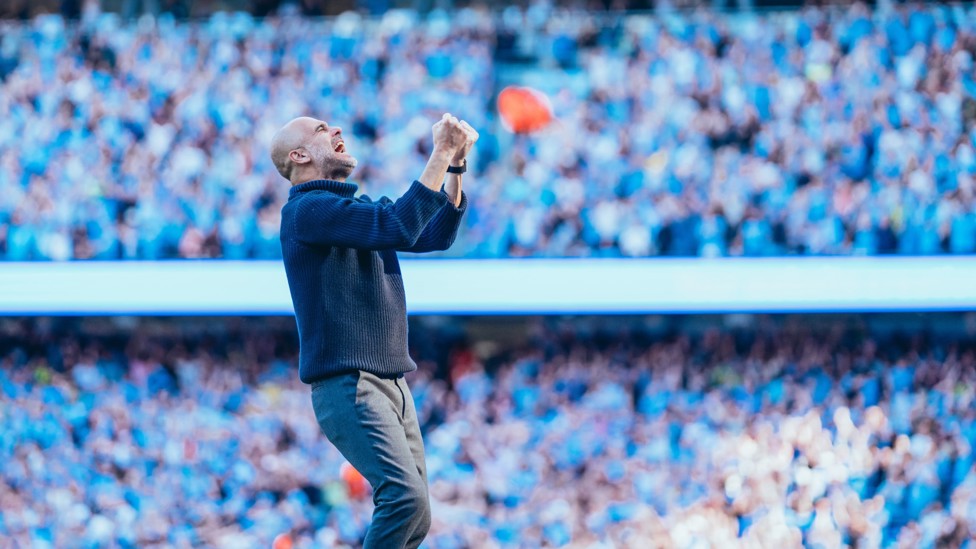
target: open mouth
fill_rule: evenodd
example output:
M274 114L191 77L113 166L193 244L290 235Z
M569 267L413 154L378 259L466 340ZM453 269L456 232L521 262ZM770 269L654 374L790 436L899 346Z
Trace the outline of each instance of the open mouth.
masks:
M343 141L339 140L334 146L334 151L338 153L345 153L346 149Z

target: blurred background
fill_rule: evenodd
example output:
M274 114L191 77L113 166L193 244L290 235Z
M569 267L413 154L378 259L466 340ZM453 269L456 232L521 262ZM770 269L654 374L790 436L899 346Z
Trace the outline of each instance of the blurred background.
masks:
M341 126L359 166L353 178L369 195L399 196L422 170L430 150L430 123L448 111L468 120L481 134L464 182L470 205L454 247L432 258L402 254L413 355L421 368L410 379L426 442L434 523L424 548L587 547L976 547L976 21L973 3L690 1L528 2L189 0L14 0L0 3L0 461L0 547L358 547L372 511L368 488L317 429L307 388L297 380L297 334L281 265L278 226L287 188L267 156L270 137L289 118L310 114ZM553 120L537 131L514 133L499 114L498 97L508 87L530 88L544 100Z
M449 256L484 258L517 257L775 256L783 255L972 254L976 249L973 178L976 172L972 13L971 6L915 4L871 8L863 4L754 13L664 9L632 15L535 3L526 8L481 5L419 12L401 8L373 17L350 11L334 18L306 18L296 4L285 4L263 20L244 12L220 12L187 21L149 1L158 18L133 7L129 19L90 0L74 21L56 14L1 22L0 166L0 257L11 260L223 258L278 259L278 215L285 195L266 151L272 132L297 113L315 115L343 127L361 166L357 175L368 193L397 195L422 167L430 148L429 121L447 110L463 115L484 135L476 149L468 192L473 208ZM533 86L550 97L555 122L532 137L504 132L493 105L499 90L510 84Z

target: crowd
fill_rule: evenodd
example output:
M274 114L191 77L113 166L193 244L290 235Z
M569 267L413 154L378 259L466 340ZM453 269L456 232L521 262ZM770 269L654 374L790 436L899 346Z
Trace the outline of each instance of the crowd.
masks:
M877 338L857 332L798 330L706 331L699 335L605 334L597 338L571 326L530 329L526 346L486 346L487 340L437 347L442 354L428 359L418 350L421 369L410 378L426 442L433 516L427 548L501 547L972 547L976 528L976 349L969 343ZM0 325L0 537L20 547L356 547L372 513L368 491L344 474L342 458L319 432L311 411L309 390L296 380L292 331L255 325L221 335L186 329L183 333L127 327L60 335L39 322L25 321Z
M0 20L0 257L11 260L70 259L279 258L279 210L288 193L267 157L273 131L294 115L312 114L344 127L349 151L361 160L355 179L368 194L398 196L422 170L430 145L430 124L446 110L464 117L482 134L466 185L472 207L450 256L479 257L976 253L976 81L974 75L976 7L964 4L854 6L757 15L692 12L610 18L557 8L540 1L495 13L469 8L423 15L401 10L370 19L350 13L328 20L306 18L292 12L259 20L243 13L218 13L203 22L177 22L169 15L126 22L86 1L80 23L46 15L26 22ZM516 81L534 85L551 97L556 121L540 134L512 136L501 127L492 102L499 87Z

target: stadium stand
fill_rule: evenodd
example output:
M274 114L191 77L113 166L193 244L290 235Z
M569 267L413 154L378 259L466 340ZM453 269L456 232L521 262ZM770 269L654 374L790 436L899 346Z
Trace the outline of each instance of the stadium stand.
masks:
M345 127L350 147L362 161L356 177L370 195L398 195L422 169L430 120L449 110L467 118L482 134L467 190L472 207L451 256L482 257L865 255L975 253L976 83L973 78L976 18L971 5L893 5L730 15L704 11L608 18L534 3L528 10L393 11L372 19L349 13L327 20L287 14L260 20L246 13L217 13L203 20L182 22L168 14L131 21L87 8L78 22L51 15L0 24L0 257L9 260L224 258L278 258L278 213L286 193L265 152L272 132L292 115L313 113ZM491 103L500 85L526 79L551 97L558 121L541 134L514 137L500 129Z
M693 540L715 546L812 547L971 547L976 525L976 406L976 354L964 315L944 318L962 337L918 329L911 337L855 323L813 322L807 317L737 327L708 320L697 330L654 330L652 319L636 319L631 328L610 327L606 318L532 321L520 328L521 344L483 335L469 340L459 320L427 319L413 345L422 369L410 378L426 440L434 521L427 548L548 546L605 547L691 546ZM372 506L361 488L343 480L341 457L319 432L310 411L309 393L295 378L295 339L290 318L240 320L24 319L0 321L0 537L22 547L268 546L282 534L297 548L357 546Z

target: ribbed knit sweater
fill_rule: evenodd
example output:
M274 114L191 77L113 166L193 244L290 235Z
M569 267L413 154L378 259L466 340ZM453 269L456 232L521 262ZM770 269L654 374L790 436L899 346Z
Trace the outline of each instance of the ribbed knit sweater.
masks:
M448 249L454 240L468 201L463 194L460 206L455 208L444 192L431 191L417 180L395 203L385 196L374 202L367 196L354 197L357 185L327 180L316 180L293 186L282 212L280 233L284 264L297 319L300 346L299 373L301 381L308 383L350 371L361 370L380 375L397 375L417 369L407 350L407 321L404 289L396 251L422 252Z

